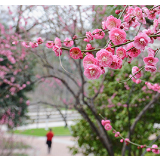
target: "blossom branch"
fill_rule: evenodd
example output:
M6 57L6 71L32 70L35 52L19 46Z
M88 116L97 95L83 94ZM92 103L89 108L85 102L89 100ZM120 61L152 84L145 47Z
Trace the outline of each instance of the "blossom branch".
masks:
M118 19L121 19L122 16L128 6L129 5L126 5L119 17Z
M121 132L117 132L116 129L112 128L114 127L112 126L107 130L113 130L113 133L117 133L117 136L115 137L120 137L124 140L123 141L128 143L129 145L129 143L136 146L140 147L143 146L143 148L157 149L160 149L160 148L156 147L158 148L151 147L146 145L141 145L133 142L128 139L124 138L120 133ZM99 114L102 118L104 121L106 121L104 120L105 118L100 114ZM107 125L107 123L110 124L110 120L105 120L108 121L106 123ZM103 126L103 123L102 124ZM104 123L105 123L105 122L104 122Z

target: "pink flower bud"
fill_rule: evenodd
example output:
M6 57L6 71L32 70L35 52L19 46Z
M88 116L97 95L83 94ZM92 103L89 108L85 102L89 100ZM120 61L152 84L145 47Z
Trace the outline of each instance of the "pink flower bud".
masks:
M118 14L122 11L119 10L116 10L115 13Z
M115 135L115 137L119 137L120 133L121 132L116 132Z
M149 152L151 151L151 148L147 148L146 151Z

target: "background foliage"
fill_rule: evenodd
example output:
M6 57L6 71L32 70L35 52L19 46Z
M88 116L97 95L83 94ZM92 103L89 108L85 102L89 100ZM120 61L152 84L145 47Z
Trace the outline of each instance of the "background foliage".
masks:
M102 93L98 95L97 100L96 98L95 105L98 113L99 113L105 118L110 120L113 127L115 129L121 133L123 137L126 137L129 129L129 122L128 111L126 106L129 102L129 107L130 123L134 122L135 118L140 111L144 108L147 103L151 101L153 93L153 91L146 89L144 92L142 89L145 83L136 84L130 80L126 83L118 83L117 81L125 80L128 76L133 65L127 64L120 70L112 70L108 71L106 79L104 83L104 88ZM78 142L80 149L76 147L71 148L73 154L75 154L82 151L85 155L91 154L104 156L107 155L107 151L103 147L95 133L91 130L87 121L83 120L79 120L75 126L72 126L72 136L75 137ZM155 133L158 137L159 133L159 129L153 128L154 123L160 123L160 119L159 114L160 110L159 105L159 101L157 101L143 116L137 124L133 135L131 135L131 141L140 144L144 144L148 145L152 142L148 140L149 136ZM120 156L123 143L120 143L120 138L114 137L114 133L111 131L107 131L110 137L113 144L114 152ZM160 78L159 74L152 75L146 71L144 77L145 75L146 80L150 80L151 82L155 83L159 82ZM98 81L92 81L88 88L90 96L94 95L95 92L99 85L100 85ZM137 149L137 146L131 145L132 152L130 153L133 155L141 155L145 149ZM90 117L91 117L92 121L96 121L95 120L89 109L86 107L85 109ZM160 143L158 140L156 143L158 146ZM130 88L127 91L128 86ZM125 155L128 155L127 151Z

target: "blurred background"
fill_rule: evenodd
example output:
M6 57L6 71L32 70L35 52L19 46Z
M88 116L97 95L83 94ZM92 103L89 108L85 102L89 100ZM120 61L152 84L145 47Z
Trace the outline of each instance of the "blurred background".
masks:
M159 99L154 102L139 120L131 133L130 128L138 115L150 102L156 94L155 92L146 88L144 83L136 84L131 81L123 83L116 83L118 81L127 79L131 72L131 68L139 63L139 67L143 65L143 57L147 55L147 50L136 58L132 64L126 62L121 70L115 70L107 69L106 74L102 76L97 80L88 80L83 74L83 61L71 59L68 50L62 52L61 59L63 66L67 72L61 67L59 57L56 57L54 51L42 44L35 48L24 48L20 41L15 45L12 40L36 41L39 36L45 41L53 41L57 37L63 41L67 36L70 40L73 36L84 37L87 31L92 31L97 28L102 28L102 21L106 20L109 15L112 15L118 19L119 15L115 14L115 10L123 9L126 6L112 5L97 6L73 5L18 5L8 6L0 5L0 12L0 97L0 131L2 136L0 136L0 156L47 156L46 134L51 127L55 135L53 139L53 146L50 156L69 156L73 155L82 156L102 156L113 155L120 156L123 150L124 155L130 155L134 156L147 155L155 156L155 153L146 153L144 149L138 149L135 145L123 146L111 131L106 132L102 127L100 114L110 120L112 124L124 137L130 134L130 140L139 144L151 145L155 142L160 145L159 139L160 117ZM159 70L155 73L144 72L142 77L146 80L157 84L160 80ZM106 44L109 36L107 32L103 40L93 40L90 44L96 48L103 48ZM74 41L74 47L85 49L87 44L83 39ZM136 35L138 28L131 27L127 32L128 39L132 39ZM154 21L146 19L146 24L141 26L141 30L150 27L151 29ZM159 40L155 40L155 43L149 46L153 49L157 49L159 45ZM150 8L154 6L146 6Z

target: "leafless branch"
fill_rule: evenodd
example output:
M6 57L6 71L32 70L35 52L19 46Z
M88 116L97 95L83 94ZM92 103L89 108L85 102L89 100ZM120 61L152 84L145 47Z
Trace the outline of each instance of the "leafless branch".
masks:
M64 107L60 105L57 105L46 102L38 101L40 102L31 103L31 105L35 105L40 104L48 105L53 107L56 108L62 117L67 127L67 124L66 117L64 116L59 108L60 108Z

